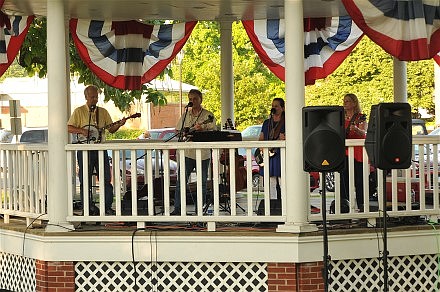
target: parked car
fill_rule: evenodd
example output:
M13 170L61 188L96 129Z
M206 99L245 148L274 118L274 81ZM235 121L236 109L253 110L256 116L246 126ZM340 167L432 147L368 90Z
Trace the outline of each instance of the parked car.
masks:
M22 133L19 139L20 144L21 143L47 143L48 141L48 128L46 127L36 127L34 128L23 128ZM15 135L14 135L11 141L11 143L16 143L17 136Z
M177 140L176 132L175 128L160 128L156 129L153 129L147 130L138 137L138 139L161 140L165 141L171 138L175 139L174 138L175 135L176 139L174 140Z
M412 135L427 135L428 133L426 126L425 121L420 119L412 119Z
M258 140L260 135L262 125L251 125L241 132L242 140ZM256 162L254 157L252 154L252 163L253 183L253 187L258 187L260 178L259 171L259 166ZM310 192L318 188L319 188L320 177L318 172L310 172ZM245 156L246 153L244 148L239 149L239 154ZM253 148L251 153L255 153L255 148Z
M430 132L428 135L440 135L440 127Z
M175 128L159 128L157 129L153 129L147 130L138 137L137 139L144 139L150 141L165 141L163 142L174 141L172 142L178 141L178 137L177 137ZM176 154L176 150L172 148L169 152L170 159L174 160L175 162L177 159Z
M144 157L147 151L144 150L136 150L136 166L137 172L136 174L138 187L144 186L145 182L144 176L145 172L145 161ZM131 167L132 164L130 150L125 150L125 166L126 168L125 183L128 189L131 188L131 182L132 178ZM153 177L155 174L155 169L156 157L159 156L159 171L162 176L164 163L165 163L160 151L152 150L152 161ZM171 159L169 160L170 178L170 184L175 186L177 178L177 162ZM109 157L113 157L112 156L111 150L108 150ZM122 170L122 162L120 160L120 166ZM122 160L122 154L121 152L121 160Z
M252 154L251 165L252 163L252 186L253 188L257 188L260 184L259 165L256 163L255 158ZM247 157L245 148L239 148L238 150L238 154L242 156L245 160L245 167L247 167L247 163L246 159ZM255 148L253 148L251 152L252 153L256 152L255 151Z
M8 130L4 129L0 129L0 142L3 143L10 143L12 141L13 137L12 133Z
M262 125L253 125L246 128L246 129L241 132L242 138L242 140L258 140L261 131Z
M428 133L426 126L425 121L420 119L412 119L412 134L415 135L427 135ZM325 182L326 186L326 190L330 192L334 192L335 188L334 174L333 172L329 172L327 173L326 174L326 180ZM370 167L370 192L372 192L376 190L376 188L374 184L375 183L375 179L374 177L376 172L375 172L373 167ZM416 147L416 153L417 151L417 145Z

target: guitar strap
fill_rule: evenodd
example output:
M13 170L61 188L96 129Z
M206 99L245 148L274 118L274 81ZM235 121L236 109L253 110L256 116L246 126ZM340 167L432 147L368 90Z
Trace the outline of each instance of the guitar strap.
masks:
M196 119L190 127L190 128L194 127L196 123L201 115L204 109L202 108Z
M100 130L99 123L99 107L96 107L96 124L98 131L98 138L97 136L98 141L96 142L101 143L102 137L102 131L104 130Z

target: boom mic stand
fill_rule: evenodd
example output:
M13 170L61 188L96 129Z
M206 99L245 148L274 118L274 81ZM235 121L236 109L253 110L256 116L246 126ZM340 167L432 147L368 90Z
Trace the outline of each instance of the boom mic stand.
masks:
M178 142L182 142L183 140L184 127L188 111L189 107L192 107L193 105L192 101L191 103L190 101L186 107L185 106L185 111L180 130L178 134L179 134Z
M90 144L90 135L91 121L91 117L92 113L96 108L96 106L95 105L91 105L90 108L89 113L88 130L86 143L89 144Z

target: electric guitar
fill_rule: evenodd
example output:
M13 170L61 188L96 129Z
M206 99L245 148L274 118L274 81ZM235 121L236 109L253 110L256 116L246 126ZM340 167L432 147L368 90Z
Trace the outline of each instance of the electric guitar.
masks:
M193 136L193 134L195 131L195 127L194 125L190 127L185 127L183 131L183 134L186 139L183 141L190 141ZM209 115L206 120L201 123L198 124L203 125L210 123L212 123L214 120L214 116L210 115Z
M345 132L347 140L350 132L350 129L351 125L355 125L355 126L359 127L360 124L366 121L366 116L367 115L358 113L359 114L354 115L351 119L346 129L345 128Z
M260 167L264 167L264 154L262 149L258 148L257 147L254 153L254 157L256 162ZM268 150L269 158L272 158L277 152L277 148L272 148Z
M254 153L254 157L256 162L260 167L264 167L264 159L263 150L259 149L261 148L256 148L256 149ZM269 158L273 157L276 153L276 149L269 149Z
M100 128L99 128L94 125L87 125L81 128L86 129L89 131L88 137L80 134L77 134L77 140L82 142L89 141L90 144L94 144L101 143L102 141L102 134L105 130L110 128L122 121L123 119L117 121ZM136 113L132 115L125 118L126 119L130 119L137 118L141 116L141 113Z

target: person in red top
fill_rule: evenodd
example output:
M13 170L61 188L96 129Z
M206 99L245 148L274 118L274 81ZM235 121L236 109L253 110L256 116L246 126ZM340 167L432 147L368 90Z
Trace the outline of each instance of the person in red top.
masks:
M358 98L355 94L349 93L344 96L345 127L346 139L365 139L367 128L366 114L362 114ZM357 207L361 210L363 210L364 201L363 182L363 146L356 146L354 149L354 173L355 187ZM349 182L348 159L348 147L346 150L346 167L342 172L341 199L349 200Z

